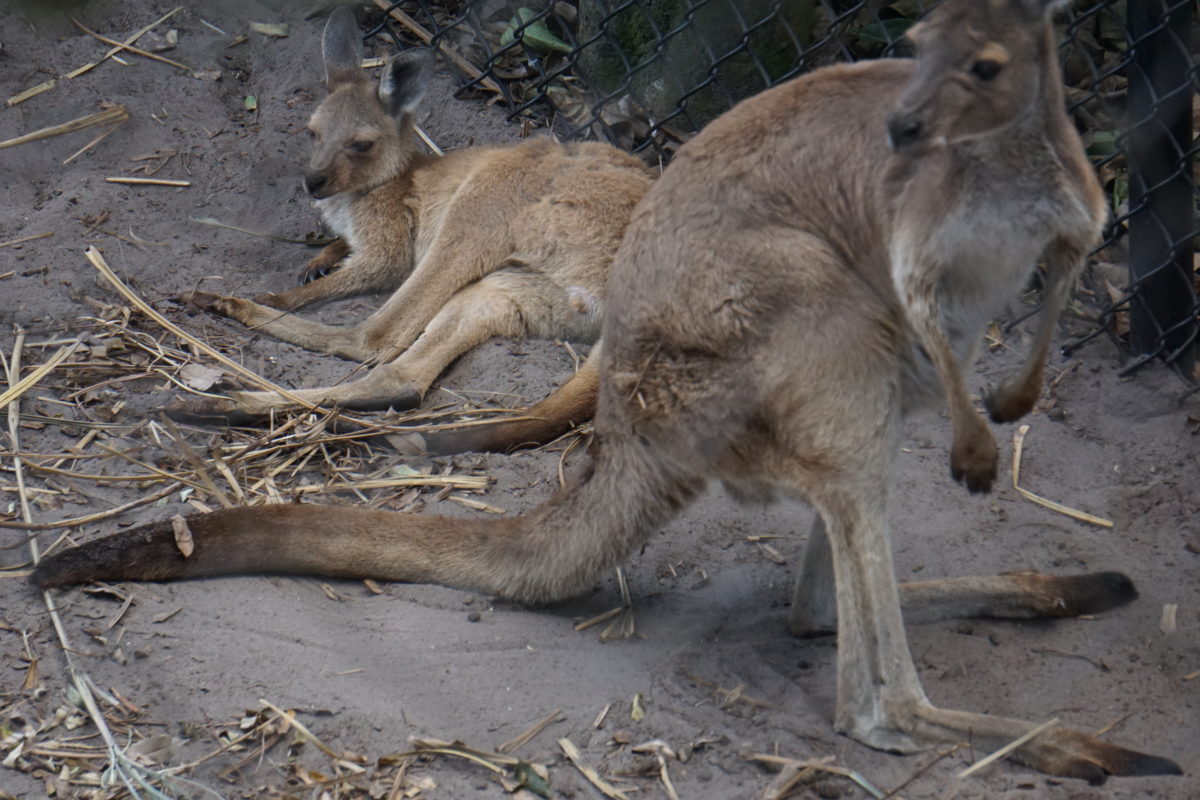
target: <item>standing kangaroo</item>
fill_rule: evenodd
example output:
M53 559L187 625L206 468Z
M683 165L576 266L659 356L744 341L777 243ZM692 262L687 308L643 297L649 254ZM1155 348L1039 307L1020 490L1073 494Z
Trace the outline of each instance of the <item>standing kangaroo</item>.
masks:
M332 13L322 37L328 94L306 126L316 142L303 183L330 227L340 235L305 267L300 286L253 301L195 291L185 296L191 303L233 318L265 334L309 349L376 365L364 378L338 386L295 391L301 401L361 410L418 406L429 387L455 358L493 336L559 338L593 342L599 336L608 271L633 209L651 183L652 173L637 158L600 143L561 144L544 137L513 146L469 148L438 158L419 153L412 113L428 87L431 51L411 50L391 58L375 91L361 69L362 39L352 13L344 6ZM592 416L598 377L596 352L575 377L519 420L427 437L431 450L504 449L529 441L545 441ZM169 409L180 418L244 421L295 405L272 392L236 392L231 398L187 401ZM380 309L358 324L342 328L302 319L293 311L321 301L385 290L396 290Z
M906 640L901 608L916 616L1061 617L1108 610L1137 596L1130 579L1116 572L1060 577L1029 573L896 584L884 509L904 414L943 391L950 404L953 433L951 472L972 491L987 491L995 477L997 446L964 389L961 373L990 319L1023 287L1040 256L1047 267L1047 298L1028 364L986 399L992 417L1005 422L1029 412L1039 393L1041 370L1058 313L1088 250L1097 242L1105 212L1101 192L1065 111L1050 15L1058 0L949 0L911 32L919 57L826 68L764 92L718 119L686 146L643 200L616 257L604 323L600 391L588 474L524 518L495 520L443 518L334 507L283 505L225 510L189 519L196 549L189 559L179 554L170 522L156 523L57 554L37 567L33 579L40 587L116 577L151 580L243 572L301 573L442 583L539 604L577 595L640 545L714 478L741 497L803 497L817 510L791 608L790 627L797 636L836 630L839 641L835 729L875 748L904 752L967 739L978 749L997 748L1031 731L1031 722L934 707L923 694ZM1179 774L1177 764L1055 726L1015 749L1010 757L1046 773L1102 781L1108 775Z

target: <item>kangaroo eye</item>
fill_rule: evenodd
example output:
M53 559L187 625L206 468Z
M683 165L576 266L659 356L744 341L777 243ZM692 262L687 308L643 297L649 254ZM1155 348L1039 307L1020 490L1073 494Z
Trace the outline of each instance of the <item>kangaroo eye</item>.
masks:
M317 134L312 129L306 128L302 131L309 140L314 140L317 138Z
M367 153L373 146L375 142L369 141L353 141L348 146L349 149L357 153Z
M980 81L986 82L995 78L1001 69L1001 65L998 61L982 59L975 62L970 69L971 74Z

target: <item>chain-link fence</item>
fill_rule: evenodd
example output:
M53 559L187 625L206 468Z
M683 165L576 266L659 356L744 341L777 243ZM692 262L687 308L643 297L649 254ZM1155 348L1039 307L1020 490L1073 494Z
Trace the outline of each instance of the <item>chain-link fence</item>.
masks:
M908 54L904 33L934 0L405 0L373 0L377 10L369 19L367 36L388 35L400 47L419 41L433 45L463 73L463 90L490 93L531 126L551 126L563 137L600 137L659 161L667 161L679 144L741 99L802 72L837 61ZM1196 175L1200 112L1193 108L1200 80L1196 0L1074 0L1063 15L1061 55L1068 100L1110 200L1112 215L1087 286L1093 297L1094 330L1066 346L1068 350L1107 333L1133 354L1127 371L1160 357L1191 382L1200 382L1195 359L1200 301Z

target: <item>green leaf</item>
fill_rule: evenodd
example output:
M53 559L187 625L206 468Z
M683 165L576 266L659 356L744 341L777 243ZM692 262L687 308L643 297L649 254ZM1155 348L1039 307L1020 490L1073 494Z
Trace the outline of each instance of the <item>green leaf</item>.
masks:
M282 38L289 36L289 26L285 23L271 23L251 22L250 25L251 30L269 37Z
M521 787L543 798L551 798L549 783L539 775L529 763L522 761L516 765L514 772Z
M1118 208L1128 199L1129 193L1128 179L1126 175L1122 174L1114 178L1111 185L1112 204L1113 208Z
M859 40L867 43L886 44L893 44L902 38L907 30L915 24L914 20L901 17L881 20L863 27L858 33Z
M253 95L247 95L244 99L243 104L245 109L252 112L257 110L257 98Z
M1111 155L1117 150L1116 143L1117 135L1115 131L1093 131L1090 136L1090 143L1086 148L1088 155L1094 158L1099 158Z
M530 23L521 30L521 40L533 49L543 53L556 52L565 54L570 53L572 49L570 45L554 35L542 20ZM527 7L517 8L517 15L510 20L500 39L500 44L505 47L515 41L518 27L537 17L537 12Z

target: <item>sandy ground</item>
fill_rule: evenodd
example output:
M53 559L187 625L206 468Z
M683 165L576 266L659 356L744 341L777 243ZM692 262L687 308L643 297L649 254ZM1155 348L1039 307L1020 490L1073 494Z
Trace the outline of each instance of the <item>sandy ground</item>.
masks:
M577 633L572 624L620 604L614 578L564 606L533 610L442 587L390 585L373 595L362 583L257 577L117 587L135 600L110 630L121 602L75 589L59 594L67 629L87 673L140 709L140 733L168 733L182 742L175 764L214 750L213 731L267 700L291 710L331 747L375 758L405 750L410 735L454 740L491 750L558 708L560 719L518 751L520 758L549 765L553 797L599 797L562 755L557 740L568 737L605 775L645 797L666 797L655 756L632 753L632 746L659 738L677 753L664 762L680 798L758 797L775 777L747 754L834 759L876 786L910 798L945 797L958 771L980 754L964 749L935 763L935 753L904 757L874 752L832 732L835 640L791 640L784 627L793 572L812 515L803 507L738 508L715 488L628 562L638 636L604 643L597 628ZM1180 382L1154 367L1120 380L1118 353L1103 339L1053 367L1056 384L1030 422L1022 480L1035 491L1115 521L1111 531L1083 524L1021 499L1006 482L991 497L970 497L947 477L947 421L934 412L914 420L900 459L891 519L902 580L1034 568L1048 572L1124 569L1142 590L1134 605L1092 619L1047 623L953 621L910 626L910 643L926 689L937 704L1063 723L1178 760L1186 777L1113 780L1103 787L1053 780L1010 764L995 765L961 783L958 798L1192 798L1200 796L1200 480L1197 396L1179 405ZM298 129L320 95L317 43L322 20L304 21L299 2L274 8L248 3L205 4L202 16L231 35L217 35L190 9L174 17L180 44L167 55L198 69L219 69L220 81L200 80L143 59L107 64L0 114L0 140L90 113L104 100L127 104L133 119L69 165L61 163L96 135L95 129L0 152L0 242L47 232L55 235L0 251L0 317L4 353L12 352L14 324L37 343L79 330L96 301L119 302L81 254L90 243L155 307L193 333L236 343L245 364L288 386L314 385L344 376L348 365L268 340L174 303L177 292L194 287L249 295L290 285L309 250L190 222L202 216L300 237L319 226L298 182L307 146ZM40 598L18 572L0 577L0 736L46 719L67 702L64 660ZM0 93L6 97L92 59L104 49L56 13L0 7ZM494 342L463 358L442 381L449 389L538 397L567 376L572 360L553 343ZM532 507L554 490L560 451L455 458L454 465L496 478L484 500L513 514ZM425 104L419 121L445 148L516 138L517 130L479 101L451 99L451 81L441 78ZM426 798L501 797L506 792L488 770L461 759L414 761L399 785ZM217 775L247 753L222 756L195 769L192 776L228 796L261 797L294 774L283 744L224 780ZM98 0L76 10L90 28L123 37L172 8L166 0ZM135 422L176 395L160 381L141 381L92 398L84 413L97 414L125 399L115 422ZM139 165L130 159L164 147L179 152L156 177L191 180L190 188L128 187L104 182ZM1028 336L1020 329L984 357L969 381L976 390L1011 370ZM35 512L48 521L134 500L137 491L78 484L85 502ZM61 453L80 433L26 423L20 431L25 451ZM82 539L188 509L174 499L78 531ZM25 397L21 410L62 416L64 387L52 377ZM290 36L225 47L252 20L291 23ZM0 788L18 798L46 796L41 779L0 767ZM846 779L828 778L798 796L867 797ZM0 565L18 568L28 559L22 533L6 531ZM321 311L328 321L360 316L372 301L349 301ZM107 210L103 230L157 244L138 247L81 223ZM328 773L329 760L308 744L294 758ZM5 510L15 514L11 457L1 477ZM1178 604L1178 630L1159 630L1164 604ZM29 654L38 658L36 689L22 689ZM476 513L428 494L437 513ZM1006 481L1012 429L998 430ZM26 349L25 365L42 362L51 348ZM117 459L75 468L130 470ZM750 536L762 536L783 558L774 560ZM189 429L189 441L204 442L208 432ZM89 734L86 727L41 738Z

